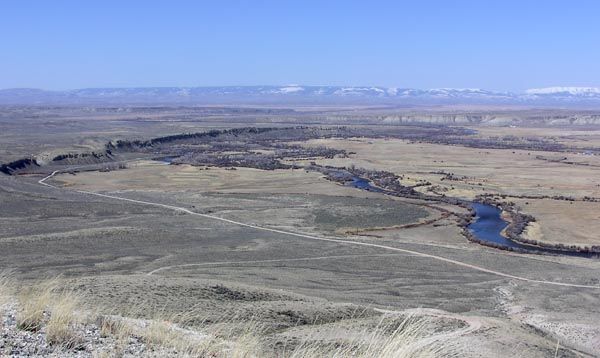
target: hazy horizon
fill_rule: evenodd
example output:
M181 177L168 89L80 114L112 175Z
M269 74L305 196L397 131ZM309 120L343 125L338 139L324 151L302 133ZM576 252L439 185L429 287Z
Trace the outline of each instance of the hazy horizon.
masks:
M533 90L537 90L541 91L554 89L558 91L559 89L570 90L585 90L600 91L600 87L590 86L550 86L533 88L527 88L520 90L500 90L493 88L465 87L447 87L423 88L395 86L383 86L370 84L354 85L307 84L296 83L290 84L256 84L234 85L200 85L180 86L176 85L168 86L101 86L97 87L93 86L73 88L67 88L55 89L35 87L12 87L0 88L0 90L38 90L54 92L64 92L89 89L127 89L164 88L242 88L265 87L283 88L290 87L316 88L321 87L336 87L359 88L372 88L403 89L411 89L427 91L430 90L455 90L459 91L480 90L502 93L523 94Z

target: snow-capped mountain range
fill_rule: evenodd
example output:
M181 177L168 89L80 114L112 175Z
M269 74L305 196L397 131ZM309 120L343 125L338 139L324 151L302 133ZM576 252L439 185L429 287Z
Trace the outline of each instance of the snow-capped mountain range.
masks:
M541 88L529 89L525 93L532 95L555 95L574 96L578 96L591 97L600 96L600 88L592 87L549 87L545 88Z
M506 104L529 105L582 106L600 106L600 88L590 87L554 87L530 89L520 93L495 91L473 88L453 88L421 89L390 87L358 86L304 86L292 84L281 86L234 86L212 87L158 87L136 88L92 88L61 91L50 91L35 89L10 89L0 90L0 104L72 104L103 103L163 103L199 104L206 103L306 103L310 102L321 103L349 103L432 104Z

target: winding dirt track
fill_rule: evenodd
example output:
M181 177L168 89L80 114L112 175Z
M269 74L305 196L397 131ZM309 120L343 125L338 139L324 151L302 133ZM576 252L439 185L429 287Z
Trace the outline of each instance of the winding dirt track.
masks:
M458 320L464 322L466 326L456 330L435 334L418 340L410 345L416 351L421 348L423 348L435 342L452 340L454 338L467 335L474 333L487 325L484 319L476 316L471 316L455 314L436 309L420 308L410 309L399 311L380 309L375 308L375 311L388 315L413 315L423 317L430 316L428 317L444 318Z
M390 251L407 253L467 268L486 273L506 278L532 283L557 286L592 289L600 289L600 286L567 283L551 281L533 279L493 270L467 263L417 251L389 246L371 243L333 238L328 238L276 229L249 224L236 221L212 215L198 213L185 208L170 205L126 198L113 195L104 194L87 191L75 190L78 193L134 203L151 206L160 207L188 214L236 225L253 229L318 241L331 242L353 246L373 247ZM55 171L38 181L39 184L56 189L64 189L45 182L61 171Z
M361 255L340 255L309 257L295 258L279 259L257 260L235 261L222 261L212 262L194 263L164 266L155 269L146 273L146 275L152 275L164 271L176 268L210 266L229 265L252 264L269 263L286 262L305 261L324 260L346 258L371 257L407 256L409 255L393 254L363 254Z

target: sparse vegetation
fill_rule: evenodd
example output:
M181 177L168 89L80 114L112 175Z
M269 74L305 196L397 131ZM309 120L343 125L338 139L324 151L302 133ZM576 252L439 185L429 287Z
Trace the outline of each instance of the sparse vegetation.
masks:
M5 108L0 111L2 134L0 178L0 247L3 268L14 268L16 273L0 279L0 354L126 356L215 356L340 357L393 356L452 355L451 341L472 354L549 356L555 353L556 337L561 339L558 356L570 356L567 347L594 354L599 346L580 339L597 335L598 312L590 285L598 286L597 260L506 253L466 242L460 231L475 214L461 204L491 198L512 224L506 233L534 245L570 250L598 250L597 219L600 185L596 177L600 133L596 129L497 127L492 119L469 114L470 121L453 121L463 115L458 108L449 120L452 126L433 125L427 120L448 115L443 107L422 116L415 109L305 108L299 111L285 109L152 107L74 108ZM465 332L439 316L421 330L422 315L406 328L418 331L411 349L399 347L412 339L392 339L403 320L392 314L377 325L380 314L364 305L399 310L415 307L434 308L463 322L478 318L483 329ZM65 274L76 293L74 297L57 285L47 297L41 284L27 292L36 278ZM495 276L467 265L546 282L588 285L580 290ZM168 209L170 205L275 231L267 232ZM439 256L468 266L391 251L386 246ZM379 125L394 113L405 112L408 118L423 118L425 123L389 122ZM349 184L360 175L375 189L360 192ZM315 241L276 232L290 232L339 241ZM36 182L57 169L59 174L45 182L57 188L42 187ZM366 309L370 312L357 319L354 312ZM556 116L538 116L538 124ZM525 123L511 114L510 123ZM515 307L528 307L515 317ZM146 206L129 200L157 203ZM461 334L448 340L444 333Z
M12 277L10 271L0 271L0 315L2 315L7 307L11 300L14 295L14 284L12 281ZM0 319L0 329L3 322Z
M19 310L17 316L17 328L35 332L40 330L48 315L46 315L53 298L52 290L54 289L54 283L46 283L40 287L32 287L24 288L19 294L18 303L19 301Z
M302 342L285 356L291 358L330 357L349 358L353 357L364 358L374 357L391 358L421 358L446 357L461 357L460 350L453 346L451 341L444 339L437 339L429 334L426 325L426 320L420 320L411 316L398 319L397 317L383 316L378 325L365 330L357 337L331 342L323 342L323 338L316 335Z
M113 356L135 351L141 356L151 355L197 357L277 357L304 358L325 356L345 358L356 357L434 357L442 355L447 357L457 354L458 350L446 339L439 338L427 329L426 320L411 316L383 315L377 324L368 326L354 336L334 341L327 337L333 332L343 332L348 328L341 323L331 323L325 326L324 335L317 332L290 343L274 341L275 336L256 321L234 322L229 316L222 321L206 323L195 328L185 328L176 323L162 319L133 319L120 316L100 314L96 320L89 319L97 314L86 310L83 302L84 298L64 288L58 280L50 280L22 288L18 297L12 297L17 314L16 329L40 332L49 346L47 353L58 352L64 356L87 356L98 357ZM10 277L4 274L2 282L3 293L12 290L14 284L9 282ZM175 318L184 322L199 313L190 313ZM11 347L0 347L4 352Z
M49 318L46 324L46 339L52 345L56 345L63 346L70 349L78 347L82 340L81 335L76 326L84 317L82 312L78 312L81 304L80 299L75 293L66 289L63 289L54 295L50 296L49 309Z
M24 330L38 332L44 327L47 340L49 344L71 348L76 347L80 340L76 325L83 318L83 314L75 312L80 306L80 300L77 294L59 285L57 280L50 280L30 287L22 288L18 296L17 327Z

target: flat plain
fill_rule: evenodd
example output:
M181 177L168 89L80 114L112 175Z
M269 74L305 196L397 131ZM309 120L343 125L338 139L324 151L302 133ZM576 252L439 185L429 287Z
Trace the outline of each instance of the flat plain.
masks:
M377 170L388 170L404 176L403 181L409 185L424 181L432 183L418 190L471 199L483 194L501 195L518 203L524 212L529 213L537 219L537 223L531 231L539 241L583 246L600 244L598 214L600 210L600 201L583 201L583 198L600 198L600 161L597 157L580 152L570 153L550 153L542 151L463 147L424 143L413 143L397 140L355 139L350 140L328 139L308 141L305 145L324 146L347 150L357 154L349 158L322 159L319 163L326 165L343 166L354 165ZM545 136L545 129L537 129L541 138L555 136L556 130L551 128ZM561 141L579 143L582 139L577 137L573 139L561 138ZM598 138L593 134L582 132L581 137L586 138ZM556 200L561 195L575 200ZM560 161L549 162L547 158L560 158ZM598 145L596 139L591 144ZM486 128L483 132L492 132ZM523 135L530 135L529 130ZM574 136L568 132L567 137Z
M40 156L40 166L0 177L0 269L10 269L25 284L57 276L84 296L90 305L112 313L146 318L196 312L186 325L199 328L226 315L242 322L260 321L267 326L265 337L274 344L310 339L318 332L329 332L318 339L334 341L342 336L355 335L386 313L429 318L428 330L457 347L463 356L592 356L600 353L600 259L508 252L467 241L457 215L466 213L465 208L447 203L366 191L333 180L310 166L354 167L391 172L400 177L399 182L423 194L472 200L483 194L501 197L537 219L528 225L522 235L542 242L584 246L600 245L600 202L585 199L600 197L600 159L586 149L600 146L599 133L558 128L469 127L481 138L502 137L537 138L570 147L563 152L515 148L498 148L436 143L382 135L292 140L280 144L294 148L330 148L345 151L346 155L281 158L281 162L298 168L266 170L242 166L166 162L156 146L146 151L116 154L112 161L126 164L106 171L103 162L52 163L56 154L102 150L104 143L120 139L147 139L173 134L246 127L250 122L259 127L288 127L313 122L320 114L305 110L295 118L276 123L277 115L202 116L195 110L173 109L128 113L94 114L52 109L52 122L30 119L19 126L4 118L0 155L4 164L34 152ZM26 126L50 135L32 139ZM176 150L188 150L197 143L177 142ZM73 124L88 131L75 137ZM370 122L365 128L378 130L379 126Z

